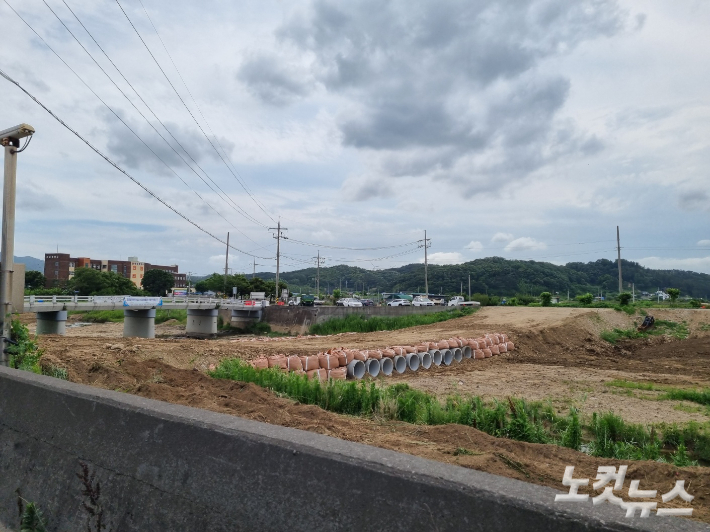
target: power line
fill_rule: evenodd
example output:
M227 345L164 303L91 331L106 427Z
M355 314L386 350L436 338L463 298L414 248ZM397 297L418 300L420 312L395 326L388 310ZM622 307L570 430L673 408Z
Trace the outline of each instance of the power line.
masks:
M304 245L315 247L320 247L330 249L344 250L359 251L368 251L375 250L390 249L414 245L421 241L414 241L402 244L392 245L388 246L372 247L359 248L327 245L307 242L291 238L288 238L289 242L292 242Z
M239 174L224 148L221 144L218 137L214 133L208 121L202 112L200 107L192 94L181 73L173 59L157 29L148 13L142 0L139 1L148 19L163 47L178 75L181 81L205 123L207 127L229 162L236 173ZM241 176L238 176L242 179L238 179L244 189L258 207L274 222L276 222L270 214L265 209L262 203L258 201L250 190Z
M92 150L151 196L189 223L204 233L221 243L226 244L223 240L202 227L164 200L142 183L131 175L72 128L58 116L15 80L0 69L0 76L1 76L16 86L62 125L88 146ZM273 260L270 258L257 256L230 245L231 248L240 253L246 255L266 260Z
M218 192L203 178L167 140L146 117L116 83L70 29L45 0L42 0L55 17L69 33L94 63L138 113L168 146L202 182L224 202L239 214L258 225L262 224L233 201L229 196L209 175L198 163L157 115L113 61L65 0L61 0L77 21L123 79L143 103L153 116L187 155L192 161L219 190ZM241 232L238 227L233 224L213 208L226 222L236 229L246 238L251 240L248 236ZM193 190L188 184L183 181L184 185ZM169 169L176 175L175 170ZM220 192L225 196L220 195Z
M241 185L244 190L253 198L247 189L238 177L231 169L224 158L205 132L173 84L139 32L123 8L119 0L116 0L116 2L131 26L136 34L167 81L185 108L192 118L195 123L202 133L205 138L211 145L215 152L235 178ZM274 219L269 216L269 218Z

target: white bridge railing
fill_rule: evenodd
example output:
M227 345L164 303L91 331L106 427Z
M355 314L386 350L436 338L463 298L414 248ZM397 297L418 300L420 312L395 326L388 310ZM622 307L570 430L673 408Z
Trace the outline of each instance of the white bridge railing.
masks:
M268 306L268 301L264 300L237 299L233 298L227 299L203 296L153 297L123 296L89 296L67 295L57 295L45 296L32 295L24 297L25 309L30 308L68 304L72 306L88 306L95 307L105 305L128 307L161 307L165 305L173 306L198 307L210 306L226 308L237 308L256 309Z

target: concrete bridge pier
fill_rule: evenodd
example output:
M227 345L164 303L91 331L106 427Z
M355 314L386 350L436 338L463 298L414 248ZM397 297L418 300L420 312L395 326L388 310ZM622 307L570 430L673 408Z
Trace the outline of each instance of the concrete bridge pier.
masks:
M155 322L156 310L152 309L132 310L124 309L124 337L155 338Z
M203 337L217 335L218 313L218 309L193 309L187 308L187 317L186 332L187 336L192 336Z
M37 335L46 334L66 335L66 331L67 311L63 310L59 311L36 312L37 322L36 333Z
M240 329L246 329L251 324L261 320L262 314L261 307L257 310L253 310L233 309L231 312L231 326Z

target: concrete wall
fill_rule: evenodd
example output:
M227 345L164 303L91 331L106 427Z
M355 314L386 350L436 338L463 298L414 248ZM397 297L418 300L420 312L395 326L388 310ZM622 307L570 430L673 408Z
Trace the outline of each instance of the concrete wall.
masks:
M24 299L25 277L25 272L26 268L24 263L13 263L13 271L11 275L12 295L11 305L12 303L13 312L21 313L24 312Z
M176 531L194 532L351 530L416 531L539 531L706 530L700 524L677 518L623 519L616 507L554 503L555 490L311 433L70 383L0 367L0 523L18 530L17 494L40 505L53 532L86 530L89 516L81 504L88 501L78 476L84 463L101 493L93 507L102 509L106 528L115 532Z
M343 318L351 314L359 314L369 317L374 316L389 317L413 314L421 314L445 311L446 307L437 306L429 307L381 307L377 306L356 308L352 307L326 306L313 307L287 306L278 306L272 305L265 309L262 320L270 324L273 330L280 332L290 331L295 334L305 334L311 325L324 322L332 318Z

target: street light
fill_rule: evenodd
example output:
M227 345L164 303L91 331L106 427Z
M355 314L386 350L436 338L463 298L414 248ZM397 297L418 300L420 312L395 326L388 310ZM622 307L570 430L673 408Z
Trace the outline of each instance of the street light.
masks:
M33 127L27 124L21 124L14 127L6 129L0 132L0 143L4 148L4 180L3 197L2 230L0 260L0 320L1 325L0 350L0 365L8 366L8 358L5 350L10 337L12 305L12 273L14 269L14 241L16 184L17 154L27 147L35 131ZM19 141L24 138L28 138L22 149L18 149L20 145Z

